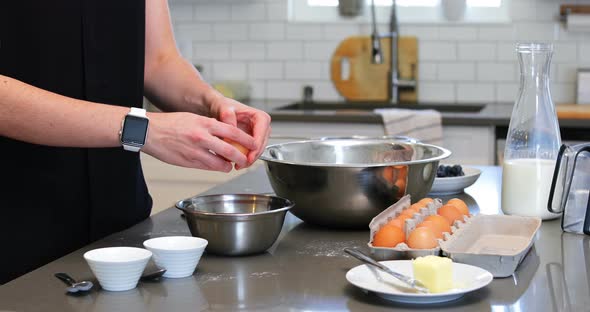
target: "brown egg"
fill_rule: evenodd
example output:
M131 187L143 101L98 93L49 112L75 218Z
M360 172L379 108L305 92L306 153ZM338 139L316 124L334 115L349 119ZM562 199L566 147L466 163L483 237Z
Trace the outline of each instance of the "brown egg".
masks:
M453 223L457 220L461 221L463 220L463 216L461 213L455 206L447 204L438 209L437 213L443 217L448 221L449 225L453 225Z
M235 147L237 149L243 154L246 155L248 155L249 151L249 149L248 149L242 145L229 139L225 138L223 140L228 143Z
M408 216L408 218L413 218L413 217L416 212L417 211L412 210L408 208L408 209L403 210L400 214L401 215L399 216L404 215Z
M462 214L468 216L470 215L468 207L466 203L462 200L457 198L452 198L454 199L450 199L447 203L448 205L452 205L456 207Z
M451 233L451 228L446 218L443 217L439 215L430 215L425 218L424 221L431 221L435 223L438 226L442 233L447 232L447 233Z
M421 208L425 207L427 205L418 202L418 203L413 204L408 208L406 208L414 211L417 213L419 213Z
M423 204L425 206L434 201L432 198L424 198L419 201L417 202Z
M433 221L424 221L416 226L418 227L416 228L424 227L428 228L434 233L436 238L443 238L443 233L442 231L437 224Z
M375 234L372 244L377 247L394 247L398 244L405 241L405 235L401 228L394 226L386 224L379 229Z
M436 236L435 235L430 228L426 227L418 227L411 232L408 237L407 243L410 248L417 249L427 249L436 248L437 244Z
M405 218L404 220L397 218L395 218L391 220L386 224L398 227L403 230L404 230L405 226Z

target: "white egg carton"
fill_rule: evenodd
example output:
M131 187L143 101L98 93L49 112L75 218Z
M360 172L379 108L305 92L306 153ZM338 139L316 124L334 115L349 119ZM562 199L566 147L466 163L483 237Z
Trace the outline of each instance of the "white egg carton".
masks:
M384 225L410 206L411 202L410 196L406 195L396 203L385 210L370 221L370 237L368 245L373 258L380 261L385 260L408 259L429 255L441 255L450 257L453 261L477 266L486 269L496 277L504 277L512 275L527 254L534 242L535 235L541 224L541 218L501 215L478 215L469 217L465 216L463 222L457 220L451 227L451 233L443 233L443 239L438 239L438 246L431 249L411 249L405 242L391 248L383 247L373 247L372 242L375 233ZM426 216L435 214L442 205L442 201L436 197L433 202L405 222L405 231L406 237Z

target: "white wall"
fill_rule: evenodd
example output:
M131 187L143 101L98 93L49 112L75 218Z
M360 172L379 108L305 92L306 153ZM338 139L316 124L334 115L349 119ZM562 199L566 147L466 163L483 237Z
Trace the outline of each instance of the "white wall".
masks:
M371 33L368 25L340 23L311 23L289 22L287 18L288 0L170 0L176 37L182 53L194 63L204 65L204 75L209 81L228 80L247 80L251 83L254 99L300 99L302 85L314 85L316 99L333 100L341 98L333 87L329 77L329 59L338 42L348 36ZM517 41L552 41L555 46L552 64L552 92L555 103L573 103L575 99L575 83L577 67L590 67L590 33L570 33L557 20L560 4L566 2L557 0L511 0L510 8L512 23L487 25L461 24L454 25L402 24L400 34L417 36L419 40L419 101L478 102L513 102L517 92L519 71L514 47ZM590 2L586 1L567 1L573 3Z

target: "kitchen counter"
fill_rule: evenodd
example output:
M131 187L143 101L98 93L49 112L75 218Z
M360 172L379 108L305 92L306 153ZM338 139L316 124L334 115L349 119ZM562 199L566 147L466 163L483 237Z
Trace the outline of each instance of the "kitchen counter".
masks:
M559 220L543 222L538 234L536 243L513 276L494 280L487 287L470 293L458 300L450 303L420 306L394 303L364 292L348 283L344 274L360 262L342 252L344 247L357 247L366 249L368 231L335 231L306 225L292 215L288 214L280 237L267 253L246 257L219 257L205 254L192 277L140 283L136 289L124 292L107 292L95 287L89 294L80 296L66 295L64 285L52 275L57 272L68 272L76 278L93 278L82 256L85 251L95 248L109 246L141 246L143 241L152 237L171 235L191 235L178 210L170 208L134 226L74 252L0 287L0 310L29 311L199 311L207 310L228 311L236 310L291 311L378 311L394 308L398 311L410 311L417 308L423 311L585 311L590 304L589 290L590 280L590 236L562 233ZM500 167L481 167L483 173L477 183L458 196L467 202L472 213L493 214L499 212L501 173ZM266 193L272 191L262 166L206 193L226 193L247 192ZM10 251L4 250L2 256L10 256Z
M381 116L374 113L370 110L365 111L361 110L338 109L336 104L334 110L299 110L275 109L269 112L273 121L290 121L315 122L356 123L382 123ZM487 104L481 111L473 112L449 112L441 111L443 125L480 126L493 126L507 128L509 124L513 106L511 103L495 103ZM580 118L571 118L573 114L564 114L569 118L559 118L559 124L562 129L574 128L585 129L590 128L590 123L588 119ZM449 104L438 104L442 107ZM420 103L415 105L420 108Z

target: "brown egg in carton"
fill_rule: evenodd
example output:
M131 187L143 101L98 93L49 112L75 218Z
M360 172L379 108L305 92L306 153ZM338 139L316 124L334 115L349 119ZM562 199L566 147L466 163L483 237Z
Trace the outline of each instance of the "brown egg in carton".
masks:
M379 261L385 260L408 259L429 255L440 255L448 257L457 262L473 265L487 270L495 277L504 277L512 275L528 253L532 246L537 232L541 224L541 218L510 215L480 215L463 216L463 222L456 220L451 228L451 233L444 233L442 239L437 239L437 247L430 249L413 249L403 242L393 247L376 247L371 244L375 234L381 227L410 207L411 201L408 194L396 203L385 210L374 218L369 225L370 229L370 240L368 244L373 258ZM405 221L405 232L406 236L425 218L429 215L436 214L438 209L443 205L441 199L435 199L412 218Z
M448 240L460 224L468 220L470 218L465 216L463 222L457 221L451 226L451 233L445 232L442 239L437 239L438 242L437 247L429 249L420 249L410 248L407 243L402 242L393 247L377 247L372 245L375 234L379 229L393 219L400 215L403 211L411 206L411 199L410 195L406 195L372 219L369 225L370 231L370 237L368 246L374 259L379 261L386 260L411 259L418 257L430 255L441 255L441 250L440 245L444 240ZM437 210L443 206L442 200L438 198L434 198L432 202L428 203L425 207L421 208L419 212L414 214L413 217L405 220L404 233L406 238L426 217L437 214Z

